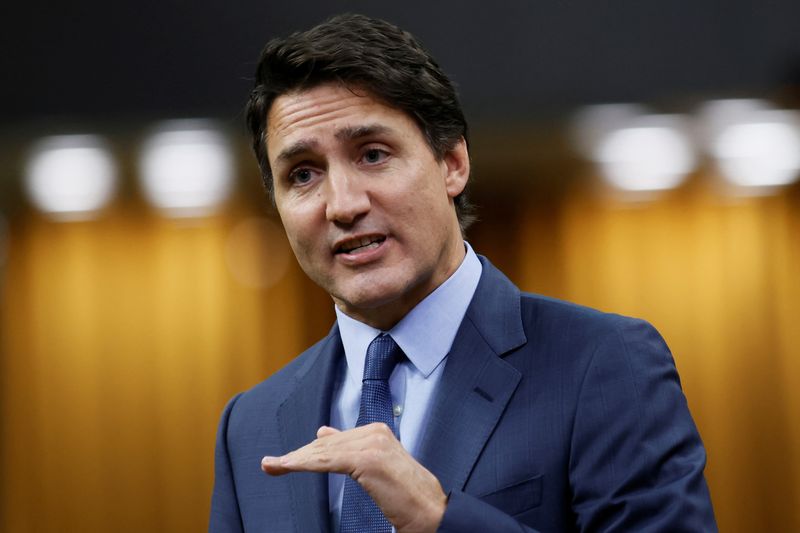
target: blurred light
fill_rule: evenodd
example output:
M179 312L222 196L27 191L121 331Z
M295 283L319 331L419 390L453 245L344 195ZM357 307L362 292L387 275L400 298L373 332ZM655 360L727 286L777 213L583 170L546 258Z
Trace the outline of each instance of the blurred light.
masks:
M790 111L770 109L767 103L757 100L722 100L707 104L700 111L702 138L707 150L715 159L722 176L741 191L756 194L769 192L773 188L789 184L797 180L800 173L800 114Z
M227 238L225 253L226 260L230 273L236 281L245 286L255 288L267 288L278 282L285 274L288 268L290 260L289 246L285 234L280 227L270 220L265 218L248 218L237 224Z
M710 151L720 133L732 125L749 121L752 114L770 109L769 103L760 99L722 99L709 101L703 104L697 112L698 137L705 149Z
M571 128L573 142L581 154L588 159L592 159L598 145L612 132L624 127L640 117L648 114L648 109L640 104L602 104L587 106L577 112L573 118Z
M145 142L141 156L141 178L145 195L154 206L169 216L178 217L197 217L213 214L230 193L233 180L233 162L230 147L224 136L204 121L172 121L165 124Z
M682 116L672 115L643 115L630 118L623 124L619 124L599 139L593 147L590 158L599 165L601 173L608 183L621 190L636 192L650 192L671 189L680 185L694 168L696 163L696 155L688 136L686 120Z
M27 163L25 185L31 200L35 206L53 218L60 220L82 220L91 218L111 200L116 186L116 168L111 155L104 143L99 137L90 135L65 135L45 138L35 145Z

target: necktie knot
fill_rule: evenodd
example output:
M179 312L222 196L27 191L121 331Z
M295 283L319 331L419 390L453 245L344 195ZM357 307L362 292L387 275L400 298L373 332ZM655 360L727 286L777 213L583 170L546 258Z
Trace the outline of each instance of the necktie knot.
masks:
M368 347L365 362L363 380L388 380L394 368L401 358L402 352L392 337L386 334L381 334L372 341Z

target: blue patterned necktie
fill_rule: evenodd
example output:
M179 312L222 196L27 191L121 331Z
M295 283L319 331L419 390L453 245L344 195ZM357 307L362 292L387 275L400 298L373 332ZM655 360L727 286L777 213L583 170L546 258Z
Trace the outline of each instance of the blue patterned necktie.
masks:
M374 339L370 344L367 351L362 384L362 392L357 427L376 422L383 422L394 431L392 400L388 380L396 364L402 356L402 352L392 338L388 335L382 334ZM341 516L340 533L391 533L392 526L369 495L351 477L345 479Z

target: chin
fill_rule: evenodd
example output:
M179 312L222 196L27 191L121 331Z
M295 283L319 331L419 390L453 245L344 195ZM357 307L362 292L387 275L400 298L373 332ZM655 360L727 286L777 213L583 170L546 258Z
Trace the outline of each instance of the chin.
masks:
M337 291L332 293L335 300L343 305L345 309L364 310L373 310L384 307L400 300L401 300L406 291L401 287L394 286L390 287L373 285L371 290L363 290L364 286L367 282L361 281L354 286Z
M337 300L343 304L345 309L362 310L373 310L381 308L391 304L398 299L396 295L390 295L382 294L374 295L371 294L367 295L360 295L348 297L338 297Z

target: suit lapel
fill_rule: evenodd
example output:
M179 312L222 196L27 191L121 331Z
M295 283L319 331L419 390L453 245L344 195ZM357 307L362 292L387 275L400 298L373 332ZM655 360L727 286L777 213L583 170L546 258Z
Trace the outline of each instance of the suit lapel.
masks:
M463 489L481 452L501 417L521 378L520 372L500 357L526 342L520 311L520 295L518 289L486 260L482 257L483 271L480 282L449 354L420 448L419 459L439 480L446 492Z
M318 345L317 352L297 374L296 383L278 409L278 419L284 448L287 452L306 445L316 437L316 431L321 425L329 423L333 386L337 372L337 364L343 353L343 349L337 327L335 325L330 334ZM293 473L288 476L297 532L329 531L328 477L324 474L312 473Z

